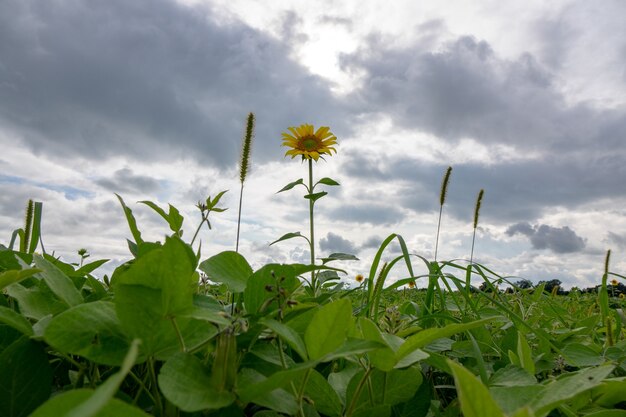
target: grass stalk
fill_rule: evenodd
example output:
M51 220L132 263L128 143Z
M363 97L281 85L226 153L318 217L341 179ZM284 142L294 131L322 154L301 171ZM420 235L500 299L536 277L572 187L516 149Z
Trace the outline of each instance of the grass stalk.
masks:
M239 245L240 231L241 217L244 183L250 168L250 161L251 147L254 134L255 120L254 114L252 112L248 114L245 133L242 146L242 150L240 164L240 191L238 213L236 241L236 252L238 252Z
M450 165L446 171L443 178L440 193L440 207L438 221L435 247L434 260L436 263L437 259L438 247L440 231L443 207L445 203L446 195L452 169Z

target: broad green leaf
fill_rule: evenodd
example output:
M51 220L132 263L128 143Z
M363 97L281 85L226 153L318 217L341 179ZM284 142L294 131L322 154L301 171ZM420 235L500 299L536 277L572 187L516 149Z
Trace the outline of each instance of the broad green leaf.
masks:
M314 202L328 194L328 193L324 191L322 192L314 193L305 195L304 198L310 200Z
M161 299L151 309L159 312L159 316L174 316L178 313L191 309L193 302L193 296L197 283L197 274L195 270L195 255L189 246L176 236L166 238L165 244L161 247L152 250L139 258L128 268L116 275L113 286L116 295L122 285L142 286L160 291Z
M585 414L585 417L626 417L626 410L619 410L615 409L617 410L602 410L594 412L587 414Z
M354 375L360 371L360 368L354 365L355 366L348 366L342 370L338 372L331 372L328 377L328 381L338 395L343 405L345 405L348 386Z
M294 265L267 264L253 273L248 280L244 293L244 302L246 310L249 314L258 314L262 308L265 311L270 311L278 307L276 301L268 301L276 296L277 286L281 287L287 296L299 286L300 282L297 277L302 269L298 264Z
M33 335L33 331L32 326L29 321L20 314L11 309L6 307L0 306L0 323L4 323L10 326L19 331L23 334L27 336Z
M30 269L16 270L11 270L0 273L0 291L12 284L17 283L29 277L34 275L42 270L35 268Z
M605 380L599 387L594 388L594 397L598 399L594 403L606 408L613 408L617 404L624 401L624 392L626 392L626 377L621 378L614 378Z
M235 395L229 391L219 391L212 386L211 374L201 360L192 355L184 353L180 353L171 357L161 368L158 379L159 386L167 399L183 411L192 412L203 410L213 410L228 406L235 400Z
M133 214L131 208L127 207L122 197L115 193L119 201L122 206L128 224L132 235L135 241L131 242L138 246L142 244L143 240L141 237L141 233L138 229L135 218Z
M398 361L416 349L421 348L440 338L445 338L458 333L482 326L494 320L494 318L487 318L467 323L454 323L441 328L429 328L421 331L407 338L405 342L400 347L397 352Z
M67 305L61 301L56 297L45 283L40 282L38 286L34 286L30 288L26 288L20 284L13 284L5 289L8 295L18 301L19 309L23 316L37 320L49 315L55 315L67 309Z
M519 409L509 416L512 417L535 417L535 415L533 411L528 407L524 407ZM610 416L605 416L608 417Z
M90 389L78 389L65 392L53 397L36 410L30 417L72 417L73 411L82 404L89 400L95 391ZM112 398L106 403L104 407L97 412L93 417L148 417L150 416L138 408L128 404L116 398Z
M319 362L329 362L338 359L345 359L357 355L367 353L381 348L385 346L379 342L359 339L349 339L341 346L337 349L325 355L319 359Z
M246 259L238 253L233 251L224 251L204 261L200 264L199 269L206 273L209 279L214 282L226 284L232 292L244 292L248 278L252 275L253 271Z
M525 370L515 365L509 365L504 368L501 368L492 375L489 381L489 386L493 387L498 386L504 387L515 386L527 386L537 384L536 378Z
M387 417L391 416L391 407L387 405L376 405L376 406L359 409L351 415L354 417Z
M448 364L452 371L461 407L464 417L505 417L504 414L490 394L488 390L476 376L459 364L449 359Z
M52 370L49 365L48 357L42 345L33 341L29 340L27 336L23 336L12 344L0 354L0 416L7 417L19 417L26 416L50 397L52 382Z
M605 361L601 354L595 351L589 346L578 343L567 343L562 350L562 354L569 365L577 367L584 367L595 366L603 364Z
M535 384L536 385L524 386L517 386L495 387L490 388L489 391L492 396L501 409L506 413L509 414L523 407L527 406L542 389L542 386Z
M340 184L336 181L328 177L325 177L321 179L315 184L322 184L330 186L339 186Z
M71 279L58 268L50 262L44 259L42 256L35 254L33 260L37 268L42 271L37 275L40 276L56 296L70 307L83 303L83 297L77 289Z
M319 373L313 369L308 375L307 384L305 388L305 395L310 398L318 411L324 415L329 416L340 416L342 411L342 404L340 398L325 378ZM299 380L297 386L300 386L301 382Z
M82 356L96 363L114 366L119 366L128 352L129 342L123 332L115 312L114 302L102 301L97 301L91 303L81 304L62 313L51 319L45 331L45 341L61 352Z
M364 374L363 370L353 376L349 384L347 390L347 398L346 402L347 406L356 401L356 405L355 410L359 411L379 405L393 406L410 400L415 394L422 383L423 379L421 372L414 368L408 368L403 370L397 369L387 372L385 372L375 369L369 374L369 381L362 385ZM359 394L357 392L361 386Z
M333 253L328 256L329 257L321 258L321 259L323 263L326 263L337 260L360 260L355 255L343 253Z
M315 314L306 330L304 339L309 357L313 359L318 359L340 347L346 339L348 331L352 324L352 307L350 301L344 298L322 306Z
M259 323L269 328L282 338L293 349L298 353L303 360L308 360L305 343L297 332L289 326L272 319L264 318L259 321Z
M297 237L299 237L303 238L308 241L308 238L304 236L299 232L292 232L286 234L282 236L278 239L270 243L269 246L279 242Z
M296 379L307 370L300 366L299 368L278 372L272 375L268 378L251 368L243 368L238 375L238 387L237 392L242 403L253 403L290 415L295 415L298 409L298 405L293 395L281 387Z
M522 368L526 370L529 374L534 375L535 373L535 365L530 347L525 337L522 333L518 331L517 352L520 362Z
M173 322L174 319L187 347L192 348L213 338L218 331L210 322L182 317L172 317L164 314L161 304L163 298L161 290L149 288L139 285L122 285L116 285L115 298L115 307L122 329L129 339L138 338L142 340L141 351L147 356L153 355L158 359L163 360L181 350L180 341Z
M276 193L278 193L283 192L291 189L298 185L304 185L303 179L299 179L297 180L292 182L288 184Z
M602 384L603 380L613 371L614 365L605 365L597 367L585 369L574 374L567 374L558 379L547 384L544 388L529 405L533 410L537 417L545 417L553 409L566 401L575 397L583 392Z

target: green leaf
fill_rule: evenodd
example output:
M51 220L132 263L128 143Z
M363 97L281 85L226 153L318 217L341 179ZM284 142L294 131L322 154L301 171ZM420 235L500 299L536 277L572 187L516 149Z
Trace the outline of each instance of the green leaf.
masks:
M189 246L177 237L166 237L166 242L162 247L156 248L144 255L139 257L130 267L117 275L113 283L114 290L116 294L123 285L139 285L149 288L161 290L161 298L156 306L151 306L155 311L159 311L161 316L174 316L178 313L191 309L193 302L193 294L197 285L197 274L195 270L195 255Z
M315 184L322 184L330 186L339 186L340 184L334 180L328 177L325 177L321 179Z
M286 298L301 284L296 275L302 272L301 265L296 264L292 265L268 264L254 272L248 281L244 294L244 302L246 310L249 314L254 314L259 313L262 308L270 311L278 307L275 301L267 304L268 300L276 296L276 286L279 285L285 292ZM272 291L267 290L271 287Z
M534 375L535 373L535 365L530 347L524 335L518 330L517 352L520 362L522 368L526 370L529 374Z
M140 232L137 227L136 220L133 214L131 208L127 207L122 197L117 194L115 194L121 204L129 226L132 235L135 241L135 245L139 245L143 243Z
M182 410L189 412L218 409L229 405L235 401L235 395L230 391L219 391L212 386L211 374L201 360L192 355L184 353L178 353L170 358L162 367L158 377L158 384L167 399Z
M163 299L162 290L154 289L138 285L118 285L115 291L115 307L121 326L128 338L138 338L142 340L141 351L147 356L154 355L157 359L164 360L181 350L180 341L173 323L174 319L186 345L191 348L207 341L214 337L217 332L217 328L208 321L181 317L172 317L165 314L161 305L161 300Z
M488 390L476 376L459 364L449 359L448 364L452 371L461 407L464 417L505 417L504 414L490 394Z
M29 340L27 336L23 336L12 344L0 354L0 415L4 417L18 417L27 416L50 396L52 383L52 370L49 365L48 357L42 345L33 341Z
M291 232L293 233L288 233L282 236L278 239L270 243L269 246L279 242L297 237L301 237L308 241L310 240L299 232Z
M304 185L303 178L299 179L290 183L277 192L278 193L286 191L291 189L298 185Z
M523 386L519 385L517 386L495 387L490 388L490 393L500 407L505 413L510 414L519 409L528 405L542 389L542 386L535 384L536 385Z
M358 339L349 339L344 344L337 349L325 355L319 359L319 362L329 362L338 359L345 359L355 355L359 355L370 352L383 347L383 346L380 342Z
M332 253L332 254L325 258L321 258L321 259L324 264L332 261L339 260L354 260L358 261L360 259L354 255L350 254L342 253Z
M6 287L14 283L17 283L42 271L39 269L34 268L30 269L16 270L11 270L0 273L0 291Z
M257 371L250 368L243 368L238 375L238 385L237 392L242 403L248 403L252 402L285 414L292 415L296 414L298 409L298 405L293 395L281 388L285 385L301 376L307 369L303 367L282 371L272 374L268 379Z
M317 359L333 351L341 346L346 339L348 330L352 325L352 307L350 301L345 298L330 303L323 306L315 313L305 332L305 342L310 359Z
M45 331L45 341L61 352L82 356L98 364L117 366L121 364L129 348L129 343L121 328L119 320L116 315L114 303L106 301L98 301L90 303L81 304L66 311L53 318L49 323Z
M303 360L307 360L308 358L304 342L298 333L290 327L275 320L268 318L263 318L258 322L263 325L264 325L273 331L283 339L293 349L298 353Z
M318 200L329 193L325 192L327 191L323 191L321 192L308 194L303 197L306 199L311 200L314 202Z
M32 257L36 267L42 271L38 274L57 297L64 302L70 307L83 303L83 297L77 289L71 279L58 268L50 262L44 259L42 256L36 254Z
M536 378L525 370L515 365L508 365L504 368L501 368L492 375L489 381L489 386L495 387L496 386L506 387L515 386L528 386L536 384L537 382Z
M36 410L30 417L71 417L75 409L89 399L95 391L90 389L78 389L62 393L53 397ZM116 398L112 398L106 404L95 416L98 417L148 417L150 416L138 408L130 405Z
M67 309L67 305L59 300L52 292L46 284L40 281L37 286L26 288L20 284L13 284L5 289L8 295L18 301L19 309L23 316L37 320L49 315L55 315Z
M216 208L216 206L219 202L222 197L229 190L225 190L220 192L212 199L209 196L206 201L207 209L210 211L216 211L221 212L219 211L224 211L227 209L222 209Z
M27 336L33 336L33 331L32 326L29 321L20 314L11 309L6 307L0 306L0 323L4 323L10 326L19 331L23 334Z
M200 264L199 269L206 273L209 279L214 282L226 284L231 291L237 293L244 292L248 278L252 275L253 271L245 258L237 252L231 251L224 251L204 261Z
M537 417L545 417L550 411L566 401L575 397L583 392L602 384L604 379L613 371L614 365L605 365L593 368L588 368L573 374L567 374L560 378L547 384L544 388L529 405L533 410Z
M384 372L375 368L369 376L369 382L361 390L356 401L357 406L356 410L360 411L378 405L393 406L410 400L415 394L423 381L423 377L420 371L414 368L408 368L404 370L395 369L388 372ZM355 399L357 388L363 377L365 372L361 371L353 377L348 386L347 391L347 404L351 404Z
M310 398L318 411L322 414L328 416L341 416L342 404L340 398L325 378L318 372L312 369L308 377L307 384L305 388L305 395ZM301 385L301 382L296 385Z
M83 276L89 274L110 260L108 259L100 259L102 260L98 260L85 264L77 270L76 270L75 274L79 276Z
M494 320L494 318L487 318L467 323L454 323L441 328L431 328L423 330L418 333L407 338L405 342L400 347L397 352L398 361L416 349L424 347L437 339L443 338L478 327L482 326L489 322Z
M169 213L166 214L165 211L154 203L153 202L144 200L138 202L148 206L158 213L161 217L167 221L170 228L174 233L179 233L183 223L184 219L180 214L178 209L170 204L169 205Z
M562 354L569 365L577 367L585 367L601 365L605 361L601 354L595 351L589 346L578 343L568 343L562 350Z

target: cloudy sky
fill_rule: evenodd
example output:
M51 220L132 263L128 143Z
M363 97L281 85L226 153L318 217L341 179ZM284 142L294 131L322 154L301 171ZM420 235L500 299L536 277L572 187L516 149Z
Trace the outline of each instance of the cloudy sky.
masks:
M230 210L212 216L213 229L201 231L203 258L234 248L239 188L237 167L246 114L253 111L257 118L251 173L245 184L241 251L256 268L267 262L308 262L308 249L296 240L267 246L286 232L308 231L308 208L302 189L276 194L286 183L306 176L306 164L285 157L279 136L287 127L307 123L330 126L338 139L338 154L315 165L315 177L329 176L342 183L316 204L317 253L347 252L356 254L362 261L342 264L351 274L366 273L380 242L393 232L403 236L411 252L433 259L441 179L448 165L453 167L438 251L438 259L470 258L474 204L479 189L485 189L474 257L499 273L538 281L558 278L568 286L593 286L601 278L605 251L612 248L612 271L626 273L626 52L625 1L505 1L371 1L133 0L0 0L0 243L7 245L12 231L22 225L24 204L30 198L44 203L43 237L46 248L70 263L78 260L77 249L87 248L92 258L112 258L103 274L130 257L125 241L130 234L115 193L119 193L133 210L146 239L162 239L169 229L159 216L137 201L151 200L162 206L172 203L185 215L185 236L190 238L201 217L194 204L228 188L222 204ZM399 266L391 275L393 280L406 275ZM416 271L424 272L416 257Z

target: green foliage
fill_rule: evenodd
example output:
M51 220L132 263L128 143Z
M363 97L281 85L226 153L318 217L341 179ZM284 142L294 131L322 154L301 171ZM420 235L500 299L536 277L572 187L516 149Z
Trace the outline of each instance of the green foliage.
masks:
M609 271L608 255L598 293L545 291L552 283L518 286L483 265L435 261L410 253L404 239L394 232L385 239L374 256L367 281L357 288L344 290L339 284L341 270L328 265L358 259L353 255L336 252L309 264L265 264L254 270L246 258L236 251L226 251L204 258L191 246L211 211L220 212L222 192L198 205L203 218L190 243L182 238L183 216L171 204L167 212L152 202L143 201L167 222L170 234L161 242L144 241L132 212L118 195L134 241L128 241L132 256L102 282L92 274L108 260L83 261L90 255L84 248L78 251L80 262L69 264L50 256L35 253L32 239L26 250L0 249L0 416L191 416L290 416L371 417L486 416L507 417L621 416L626 386L625 302L609 289L608 276L624 277ZM313 192L313 185L300 180L288 184L281 192L302 184L311 206L327 192ZM37 235L37 203L33 203L31 224L13 237ZM312 245L314 240L294 231L272 243L300 237ZM422 279L427 284L425 289L403 288ZM323 177L315 185L338 186L336 181ZM389 245L397 240L401 254L389 254ZM390 273L400 269L405 275L389 283ZM470 286L473 277L483 282L480 291ZM509 283L514 289L504 294L497 287ZM415 259L424 272L416 275Z

